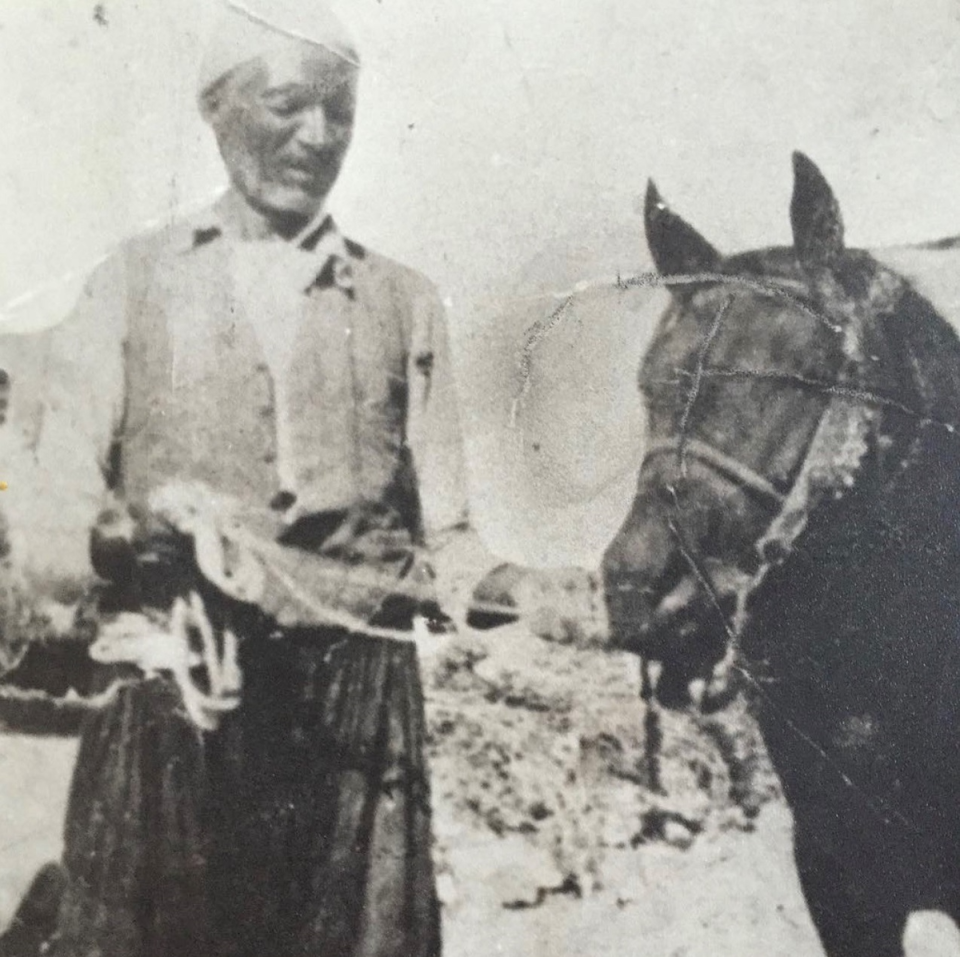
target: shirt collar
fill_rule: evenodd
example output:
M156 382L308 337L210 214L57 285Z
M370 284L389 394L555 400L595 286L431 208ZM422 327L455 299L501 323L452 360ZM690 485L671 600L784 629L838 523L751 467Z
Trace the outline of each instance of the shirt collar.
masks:
M352 258L363 258L363 247L344 238L331 214L322 210L300 235L299 244L302 251L316 255L318 267L314 287L335 286L351 296L354 290L352 263ZM207 211L194 221L187 251L193 251L208 244L239 233L235 220L229 213L228 194L224 194Z

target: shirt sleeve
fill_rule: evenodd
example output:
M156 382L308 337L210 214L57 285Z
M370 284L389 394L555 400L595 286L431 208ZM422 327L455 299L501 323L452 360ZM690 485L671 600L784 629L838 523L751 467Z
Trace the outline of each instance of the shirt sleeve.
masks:
M417 474L426 539L436 577L437 590L441 606L459 624L464 623L473 587L497 561L484 544L471 520L459 401L456 387L448 326L443 306L434 290L429 288L416 297L408 373L408 440Z
M408 441L417 471L424 524L428 540L432 542L444 533L470 523L459 406L453 372L448 330L443 308L435 292L431 289L421 292L416 299L407 377L409 388Z
M121 255L102 264L92 275L72 312L56 326L33 333L0 336L0 364L8 378L9 402L5 420L0 426L0 464L7 487L0 499L11 542L10 560L46 593L70 593L92 576L88 553L88 533L107 496L112 453L121 420L125 385L123 347L126 304L126 272Z

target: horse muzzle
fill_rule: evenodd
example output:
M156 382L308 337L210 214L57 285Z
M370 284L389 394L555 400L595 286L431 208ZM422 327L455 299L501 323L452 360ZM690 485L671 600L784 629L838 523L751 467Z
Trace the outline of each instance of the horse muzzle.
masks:
M644 680L642 694L645 700L653 700L667 709L680 711L693 710L702 714L711 714L723 708L733 700L739 691L738 672L735 667L732 648L710 667L698 667L687 660L665 660L644 658Z
M706 597L695 579L685 575L667 592L656 597L637 583L607 581L607 600L610 623L610 646L640 655L650 666L651 680L644 693L667 708L681 710L692 706L703 711L712 711L721 707L735 695L734 647L725 607L728 601L724 599L720 608Z

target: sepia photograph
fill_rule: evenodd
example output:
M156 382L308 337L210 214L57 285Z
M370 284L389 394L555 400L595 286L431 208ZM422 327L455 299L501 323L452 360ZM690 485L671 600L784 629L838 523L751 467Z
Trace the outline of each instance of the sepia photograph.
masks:
M960 0L478 0L0 0L0 449L0 957L960 957Z

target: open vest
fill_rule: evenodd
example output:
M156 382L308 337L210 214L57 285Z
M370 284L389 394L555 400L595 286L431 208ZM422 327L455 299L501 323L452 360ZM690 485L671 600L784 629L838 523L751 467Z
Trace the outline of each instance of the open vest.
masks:
M345 290L321 278L302 295L302 311L296 325L284 410L277 409L277 390L253 326L232 286L227 245L212 231L196 231L191 249L130 264L137 282L128 268L125 405L115 460L115 483L128 501L142 501L151 489L173 478L199 480L252 504L268 504L285 491L278 469L278 411L284 411L289 454L284 471L292 476L299 512L340 511L359 504L379 504L397 512L408 530L419 535L419 505L407 437L408 360L416 309L423 306L425 297L411 294L413 274L348 242L354 288Z

